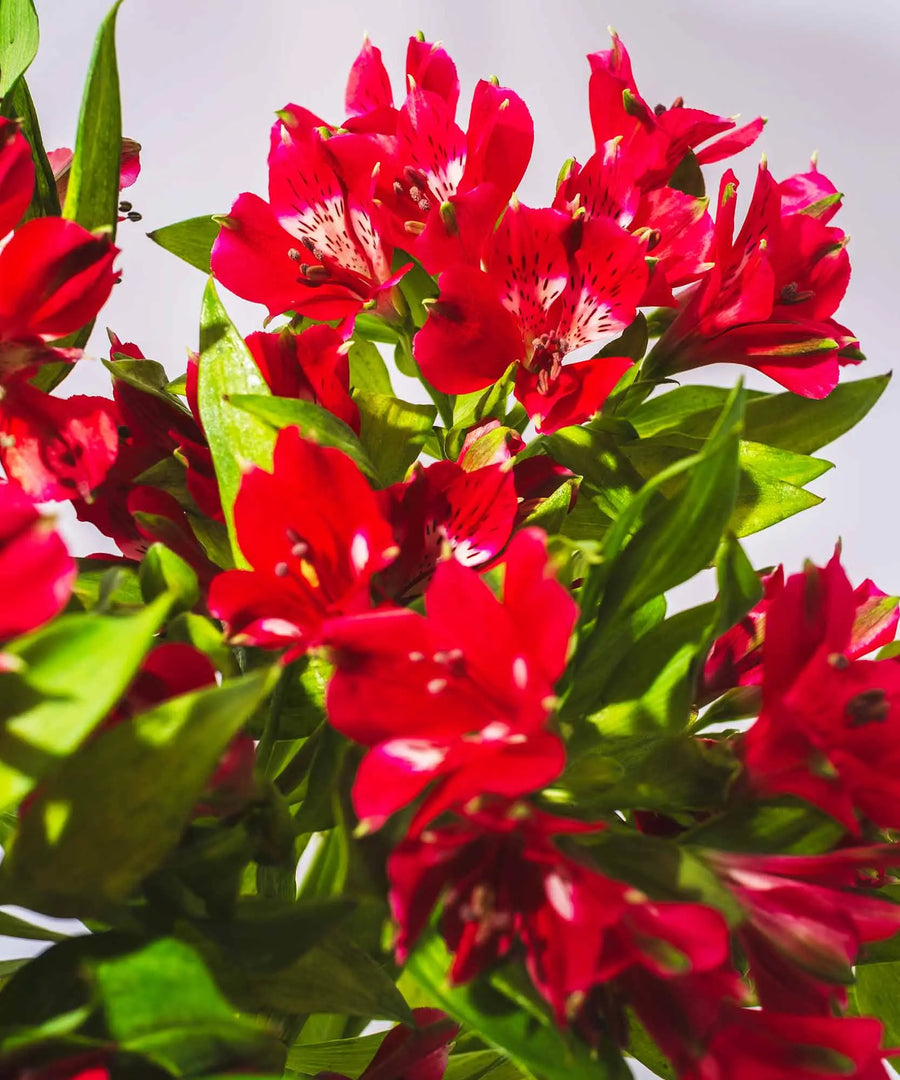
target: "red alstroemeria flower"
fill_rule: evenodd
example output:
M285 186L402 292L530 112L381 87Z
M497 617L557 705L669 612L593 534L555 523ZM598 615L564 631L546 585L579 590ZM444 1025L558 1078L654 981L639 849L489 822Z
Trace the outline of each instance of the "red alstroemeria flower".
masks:
M509 463L518 504L515 525L519 525L566 481L575 477L573 473L546 454L537 454L520 461L513 460L527 444L515 430L503 427L498 420L490 420L471 429L466 435L457 462L469 473L489 465ZM577 492L573 487L569 509L573 508L577 499Z
M883 1026L878 1020L867 1017L848 1017L792 1015L738 1008L729 1008L711 1038L704 1057L693 1068L678 1074L684 1080L785 1080L823 1080L843 1078L859 1080L889 1080L889 1074L883 1062L888 1051L882 1050Z
M485 567L497 558L511 537L516 522L518 506L512 469L499 464L468 471L459 463L440 461L426 467L418 467L410 480L390 487L380 495L385 514L392 523L399 548L398 558L379 577L380 588L398 601L415 597L424 591L440 560L451 557L467 567Z
M352 65L345 91L345 108L350 120L343 125L349 130L364 130L388 133L394 129L397 117L389 75L384 65L381 52L366 36L360 52ZM438 44L425 41L423 37L414 36L409 39L406 57L405 88L413 86L440 97L451 111L455 111L460 91L457 69L449 54Z
M88 499L105 478L117 455L119 442L119 414L114 402L105 398L79 395L64 399L45 394L20 377L3 387L0 399L0 462L7 474L37 501L61 501L75 498Z
M441 930L455 958L449 977L456 982L466 981L522 944L530 974L563 1023L577 1002L594 987L636 964L664 979L688 969L705 970L720 965L728 954L728 932L721 914L699 904L653 901L626 883L614 880L562 853L552 839L558 835L594 831L603 827L550 816L521 803L491 803L466 813L465 818L406 839L388 859L391 908L400 928L396 950L401 961L428 921L433 907L444 896Z
M370 608L369 585L372 575L385 567L396 553L392 530L380 512L374 491L352 461L340 451L303 439L298 428L286 428L279 434L274 453L273 473L253 466L244 476L235 503L235 523L239 544L252 570L226 571L211 583L208 610L223 621L231 641L271 648L292 645L301 652L316 642L325 619Z
M369 829L379 827L390 815L434 785L418 812L413 831L447 808L486 792L513 797L542 788L561 772L564 762L562 742L543 728L553 704L552 690L563 670L577 608L566 590L549 575L544 536L537 530L523 530L506 549L503 601L499 601L477 573L452 559L440 563L425 594L426 616L398 608L329 622L321 635L337 666L327 692L328 717L337 729L370 748L360 767L352 794L357 814Z
M409 267L391 272L392 253L371 213L374 182L370 155L364 155L362 162L348 150L365 138L347 133L325 137L323 122L306 110L290 104L281 111L272 131L269 159L269 202L249 193L240 195L225 219L210 256L215 277L240 297L265 304L272 316L291 310L323 321L354 315L363 307L380 301Z
M759 999L763 1007L786 1013L827 1014L847 1005L846 984L852 980L852 966L865 943L889 938L900 930L900 907L859 887L859 873L863 870L883 870L885 866L900 863L900 854L888 847L841 850L818 856L768 856L706 851L704 858L736 897L747 918L739 933Z
M632 361L628 358L602 357L562 366L567 353L598 341L630 324L647 281L644 245L610 219L580 220L553 209L531 209L519 204L510 208L486 246L482 270L459 264L440 275L440 296L432 304L427 321L414 340L414 352L425 376L435 387L448 393L465 393L483 388L500 378L512 363L519 362L514 392L543 432L586 420L595 413Z
M311 326L297 335L286 328L279 333L256 332L249 335L245 341L273 395L310 401L321 406L343 421L358 434L360 425L359 410L350 398L348 352L351 343L344 332L325 325Z
M650 279L638 306L679 306L671 290L698 280L711 266L714 225L708 210L708 198L698 198L666 186L643 190L640 181L646 169L635 148L625 149L620 136L603 145L582 167L572 160L560 182L552 205L571 214L581 210L588 218L608 217L647 243L647 253L652 259Z
M53 350L47 343L75 331L92 319L106 300L117 278L112 266L118 251L107 238L93 235L74 222L55 217L34 219L16 227L30 202L34 184L34 169L28 144L13 122L4 120L0 122L0 237L15 229L0 251L0 384L42 362L74 359L72 350Z
M415 1028L400 1023L388 1032L368 1066L360 1075L359 1080L441 1080L446 1070L452 1043L459 1031L459 1026L439 1009L419 1007L412 1010ZM349 1080L340 1073L326 1071L317 1073L318 1080Z
M68 601L77 572L76 565L50 520L41 516L31 499L14 484L0 482L0 641L5 641L38 627L60 612ZM0 671L3 667L3 657L0 653Z
M762 677L762 710L758 719L742 738L742 754L748 782L758 792L793 794L817 805L843 823L852 834L859 834L857 810L883 828L900 827L900 664L895 660L850 659L858 601L836 554L824 569L809 565L804 573L789 577L782 592L771 600L766 615L766 637Z
M661 106L651 108L637 89L627 51L618 36L612 33L612 49L588 55L591 69L589 96L591 121L598 151L611 139L622 138L624 153L637 156L645 165L640 180L643 191L666 184L688 150L695 150L698 163L702 165L717 162L735 154L752 144L762 132L765 121L760 117L738 129L734 119L684 107L680 98L668 109ZM700 145L718 135L722 137L700 149Z
M715 229L714 267L704 279L679 297L683 309L649 356L649 369L655 374L669 374L716 362L737 362L757 369L794 392L810 398L825 398L838 383L840 365L852 361L841 353L857 340L833 319L851 277L844 232L824 222L821 203L803 206L803 199L789 193L782 204L784 186L776 183L764 163L760 168L744 224L734 240L735 205L738 181L730 169L722 179ZM828 218L832 204L823 209Z
M533 122L525 105L513 91L483 80L476 85L466 132L455 122L460 83L452 60L441 47L411 37L407 54L406 97L399 109L394 108L389 79L379 50L366 41L353 67L347 89L346 105L351 117L343 126L349 131L368 134L369 142L345 140L336 149L351 148L353 155L377 167L375 196L384 210L383 221L394 244L416 256L430 273L437 273L458 261L477 265L482 247L524 174L533 147Z
M706 662L699 697L702 705L734 687L756 685L761 682L765 639L766 614L773 599L784 592L784 572L781 566L762 578L764 598L737 624L715 641ZM850 659L856 659L881 647L894 640L900 614L897 598L887 596L868 578L853 591L855 617L849 641L843 653ZM824 626L807 622L805 629L815 636L824 632Z

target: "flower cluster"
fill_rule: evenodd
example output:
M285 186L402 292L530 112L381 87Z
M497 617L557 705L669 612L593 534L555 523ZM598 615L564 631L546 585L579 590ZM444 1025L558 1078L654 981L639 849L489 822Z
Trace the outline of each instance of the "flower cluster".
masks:
M77 153L44 151L7 120L0 130L0 466L0 814L9 809L0 898L90 924L89 945L66 941L50 969L67 1012L51 1022L28 965L0 989L0 1073L18 1076L169 1075L261 1074L285 1063L296 1074L387 1080L441 1080L449 1059L467 1077L494 1069L493 1046L541 1080L582 1061L618 1068L626 1051L685 1080L886 1079L882 997L865 993L871 956L895 963L900 920L892 872L900 862L899 602L868 581L853 589L836 553L827 566L754 573L737 539L816 502L803 485L825 467L807 451L852 426L884 386L861 379L847 408L840 368L862 360L855 336L835 319L851 273L844 233L832 223L842 198L817 167L778 182L762 161L742 226L736 229L737 175L727 167L712 207L702 169L750 147L764 128L676 103L652 107L639 91L622 41L608 49L589 56L590 154L565 164L546 206L527 207L515 197L532 155L533 123L523 99L494 80L477 83L464 128L456 66L441 45L409 39L403 96L396 98L379 50L367 39L351 70L340 124L288 103L271 130L268 195L240 194L209 244L211 220L195 219L150 234L197 265L204 235L212 274L204 298L200 345L180 379L111 331L112 398L54 396L45 389L69 371L116 279L112 241L42 207L35 194L35 160L69 207L68 171L84 168ZM755 368L789 392L755 394L669 384L679 372L722 361ZM73 559L38 502L67 502L122 553ZM667 616L666 593L713 563L720 594L703 606ZM267 308L266 329L242 336L227 317L214 283ZM363 1059L359 1017L405 1020ZM385 348L432 405L395 396ZM118 163L122 188L138 177L137 145L125 139ZM296 891L298 857L317 833L322 845ZM407 1009L398 986L442 1007ZM87 687L85 649L106 648ZM127 202L109 210L110 224L139 217ZM461 1030L479 1049L449 1046ZM93 821L110 851L99 858Z

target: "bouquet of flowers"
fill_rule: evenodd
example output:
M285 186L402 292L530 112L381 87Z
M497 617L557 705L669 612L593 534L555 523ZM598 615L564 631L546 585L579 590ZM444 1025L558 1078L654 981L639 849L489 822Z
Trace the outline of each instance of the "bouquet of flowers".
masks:
M566 162L543 207L515 198L532 153L533 121L522 97L493 80L477 83L466 118L455 64L442 46L412 36L398 94L376 46L366 40L349 74L344 105L328 121L293 103L279 111L271 135L267 194L239 193L229 211L156 228L151 240L206 273L198 347L180 376L141 352L138 327L110 331L110 398L53 393L83 353L120 270L116 223L140 217L121 193L140 173L139 144L123 138L115 50L116 3L99 30L73 151L45 150L25 74L39 43L31 0L0 3L0 599L0 934L46 947L0 965L0 1076L24 1080L274 1076L396 1080L585 1080L630 1077L629 1058L679 1080L884 1080L900 1044L900 676L897 599L844 573L839 546L826 566L754 568L740 540L817 504L808 487L830 464L813 454L862 419L886 387L887 375L857 377L858 338L835 317L851 276L839 192L818 167L777 179L762 160L741 211L732 167L708 195L703 170L746 151L763 129L683 104L649 105L621 40L589 56L590 157ZM45 505L68 502L122 553L73 557ZM713 362L756 369L773 385L765 393L678 379ZM667 610L667 592L713 566L707 603ZM228 316L226 291L262 306L264 329L242 337ZM43 915L77 919L82 932L58 931Z

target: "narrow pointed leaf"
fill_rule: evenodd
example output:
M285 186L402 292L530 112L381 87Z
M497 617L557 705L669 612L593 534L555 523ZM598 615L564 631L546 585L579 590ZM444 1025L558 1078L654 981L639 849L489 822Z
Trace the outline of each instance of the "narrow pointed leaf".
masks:
M252 465L271 467L276 433L270 424L248 413L235 409L227 400L233 394L267 395L269 390L249 350L221 304L211 278L204 293L201 313L199 382L198 393L200 413L211 451L235 561L240 566L246 566L235 534L233 509L243 469Z
M122 131L118 72L115 43L116 16L122 0L117 0L102 23L96 39L83 97L70 176L63 214L90 230L106 228L114 239L117 225Z
M33 0L0 0L0 97L5 97L28 68L37 54L39 39L38 21Z

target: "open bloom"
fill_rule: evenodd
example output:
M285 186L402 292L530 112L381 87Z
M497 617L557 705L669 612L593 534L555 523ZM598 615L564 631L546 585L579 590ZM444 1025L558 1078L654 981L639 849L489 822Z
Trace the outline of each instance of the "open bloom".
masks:
M439 276L440 296L430 307L428 318L414 340L414 353L428 381L446 393L466 393L486 387L501 377L511 364L518 363L514 392L543 432L586 420L595 413L632 361L624 357L600 357L563 366L567 353L597 342L631 324L648 278L643 244L609 218L580 219L554 209L532 209L519 204L510 208L485 247L482 270L458 263Z
M794 177L779 186L764 163L760 167L744 224L734 239L735 209L738 181L730 169L722 179L715 228L714 265L709 274L679 297L684 307L647 359L654 374L669 374L716 362L735 362L756 368L793 392L812 398L824 398L837 384L841 365L851 359L843 354L857 339L833 319L850 279L850 267L844 231L827 224L836 209L834 200L809 202L817 193Z
M392 271L393 250L372 214L373 175L370 161L336 153L341 140L357 140L362 137L347 133L325 137L323 121L306 110L290 104L281 111L272 131L269 159L269 202L249 193L241 194L227 215L211 253L212 272L228 289L248 300L264 303L272 316L291 310L322 320L343 318L382 298L409 267Z
M512 797L544 787L561 771L565 760L561 740L544 728L554 703L553 688L563 670L577 608L565 589L549 575L544 538L537 529L519 532L506 550L503 599L498 600L478 573L449 558L439 564L425 595L426 616L402 608L331 620L321 631L337 668L328 688L327 706L330 722L350 738L371 748L361 764L352 793L356 812L369 828L378 827L392 814L431 788L415 819L413 832L445 809L488 791Z
M759 792L793 794L817 805L858 834L858 812L886 829L900 825L900 662L851 659L858 601L836 554L823 569L810 565L804 573L789 577L782 592L771 600L766 615L766 640L762 672L762 710L758 719L742 738L742 754L749 784Z
M239 544L252 569L227 571L211 582L209 612L224 621L228 635L236 642L274 648L290 645L305 649L317 641L323 621L340 614L364 610L370 606L369 585L372 575L385 566L396 553L392 530L380 511L373 490L352 461L339 450L318 445L302 437L298 428L285 428L276 443L272 473L253 466L243 478L235 504L235 523Z
M766 615L774 599L784 593L785 581L783 567L779 567L763 577L764 595L758 604L738 623L714 642L704 668L700 703L710 700L732 687L756 685L761 682L766 633ZM894 639L900 615L897 598L887 596L869 578L853 591L855 614L849 642L844 652L848 659L856 659L889 643ZM824 631L824 626L807 620L803 625L803 632L819 637Z
M538 989L548 999L561 1023L592 988L636 964L662 978L721 965L727 954L729 934L721 914L697 903L655 902L626 882L614 880L557 849L553 837L595 831L603 827L555 817L520 803L489 802L456 820L404 841L388 859L392 909L401 929L396 949L402 959L428 921L433 907L443 899L442 932L455 958L450 976L462 983L512 951L524 947L526 963Z

